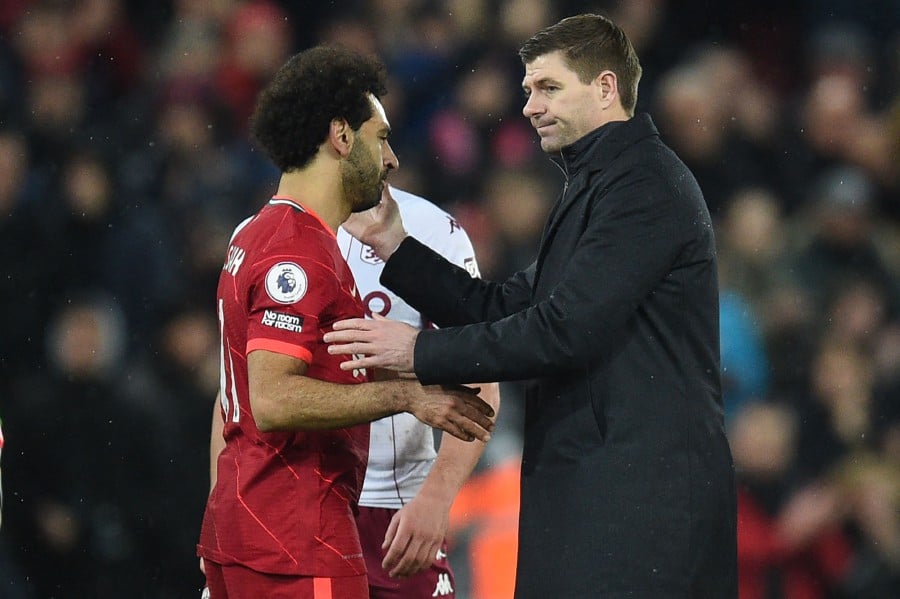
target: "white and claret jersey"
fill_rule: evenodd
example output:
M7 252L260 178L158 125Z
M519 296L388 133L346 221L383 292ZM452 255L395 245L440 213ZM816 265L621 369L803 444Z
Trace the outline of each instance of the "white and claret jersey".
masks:
M436 457L433 430L409 413L401 413L371 423L369 459L359 504L364 506L399 509L417 494ZM392 187L391 192L398 204L404 225L409 234L439 253L451 262L467 269L472 276L479 276L472 245L467 235L454 218L427 200ZM338 244L354 275L367 317L374 313L421 328L432 326L421 314L378 282L384 265L369 247L352 238L345 230L338 229Z

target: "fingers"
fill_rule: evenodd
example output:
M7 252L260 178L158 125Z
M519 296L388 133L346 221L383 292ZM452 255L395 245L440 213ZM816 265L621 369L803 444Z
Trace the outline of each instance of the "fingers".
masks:
M482 399L475 393L463 395L463 399L466 404L476 409L481 414L489 418L493 418L495 415L495 411L493 407Z
M396 519L391 521L391 525L394 529L394 534L391 535L390 527L385 539L387 546L387 551L382 563L383 568L392 576L397 572L411 539L408 535L397 535L397 528L396 523L398 522ZM387 540L390 534L390 541Z
M390 364L378 356L363 356L355 359L343 362L340 364L340 368L345 371L357 369L374 368L392 369ZM334 353L346 353L344 352L331 352ZM357 352L348 352L352 354Z
M463 403L459 410L461 418L456 421L457 426L465 433L465 437L454 435L466 441L477 439L485 443L490 440L490 433L494 430L495 424L492 419L494 415L493 407L474 395L463 396Z
M366 330L370 330L369 321L362 318L352 318L338 321L333 324L333 331L356 330L364 331ZM327 333L324 337L325 342L330 342L333 340L329 338L334 333ZM342 339L338 338L333 339L338 341L349 338L353 338L352 336L348 337L344 336Z
M494 422L492 418L494 413L493 408L484 402L474 405L470 402L466 402L467 409L464 413L466 418L481 428L487 431L492 431L494 427Z
M385 538L382 545L382 550L388 549L391 544L396 536L398 530L399 524L399 512L395 513L390 522L385 534Z
M416 574L429 567L434 559L437 549L432 543L424 542L412 535L401 534L396 537L389 547L381 566L394 578L405 578Z
M481 425L477 424L467 417L458 413L449 415L445 422L437 425L438 428L466 442L470 442L477 439L485 443L489 441L491 436L489 431L494 427L492 422L489 428Z

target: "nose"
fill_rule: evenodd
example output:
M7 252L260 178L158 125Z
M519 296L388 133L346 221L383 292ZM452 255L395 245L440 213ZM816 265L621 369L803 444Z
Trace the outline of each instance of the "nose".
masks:
M389 143L385 140L385 151L383 156L383 160L384 164L388 171L392 170L396 170L399 166L399 160L393 150Z
M529 119L545 111L538 98L538 94L533 93L528 96L525 104L523 107L522 112L525 117Z

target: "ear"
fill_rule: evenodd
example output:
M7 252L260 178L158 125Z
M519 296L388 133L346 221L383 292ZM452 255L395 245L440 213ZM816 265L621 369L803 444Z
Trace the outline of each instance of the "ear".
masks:
M346 157L349 154L355 139L355 133L346 120L337 118L330 121L329 130L328 141L337 154L342 158Z
M603 109L609 108L620 100L618 90L618 82L616 74L610 70L605 70L598 75L593 82L597 90L599 100Z

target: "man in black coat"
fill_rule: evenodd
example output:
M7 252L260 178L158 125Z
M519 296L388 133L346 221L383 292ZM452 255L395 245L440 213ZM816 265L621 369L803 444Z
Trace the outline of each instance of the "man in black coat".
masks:
M366 354L344 363L344 368L377 367L415 373L423 384L530 379L526 406L516 598L520 599L631 598L736 598L736 506L732 460L724 431L719 366L717 270L713 229L703 196L691 172L661 140L649 115L633 115L641 69L630 42L617 26L602 16L569 17L531 37L519 51L526 69L522 85L528 98L523 111L539 134L542 147L565 172L566 184L546 224L536 263L501 284L473 279L406 234L389 196L373 213L349 220L347 226L387 261L381 281L443 328L421 332L386 319L341 321L326 337L333 353Z

